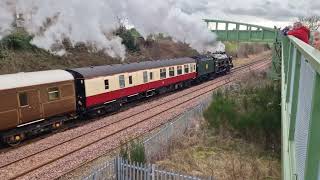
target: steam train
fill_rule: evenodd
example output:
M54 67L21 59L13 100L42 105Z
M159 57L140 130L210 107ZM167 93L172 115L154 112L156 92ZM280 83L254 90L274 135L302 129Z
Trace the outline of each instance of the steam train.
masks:
M58 129L67 121L84 117L100 115L120 109L123 104L142 98L149 97L182 88L191 86L196 82L202 82L216 75L228 73L233 66L232 58L222 52L192 57L133 63L91 67L62 70L54 70L35 72L0 75L0 135L1 141L10 145L16 145L28 137L46 131L50 131Z

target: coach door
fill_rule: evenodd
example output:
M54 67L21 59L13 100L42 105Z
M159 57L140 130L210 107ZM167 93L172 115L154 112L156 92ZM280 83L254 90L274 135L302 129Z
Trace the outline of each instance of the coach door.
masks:
M24 124L29 122L38 120L42 118L41 108L40 105L40 95L38 90L28 90L30 91L19 92L18 95L19 106L20 120L20 124Z

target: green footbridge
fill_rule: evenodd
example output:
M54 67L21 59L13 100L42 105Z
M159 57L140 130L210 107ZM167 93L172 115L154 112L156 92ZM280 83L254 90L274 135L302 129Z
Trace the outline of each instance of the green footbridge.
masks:
M272 67L274 74L273 78L280 80L282 84L282 179L287 180L320 180L320 51L315 49L311 46L292 36L286 37L281 35L279 29L228 21L214 20L205 19L209 29L218 35L218 40L223 41L254 42L273 43L273 65Z

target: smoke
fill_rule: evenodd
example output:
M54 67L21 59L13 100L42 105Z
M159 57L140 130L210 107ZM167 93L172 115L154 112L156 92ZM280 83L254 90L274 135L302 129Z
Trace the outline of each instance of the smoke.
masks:
M10 0L1 0L0 3L0 41L5 35L9 34L12 27L11 28L11 23L12 23L14 19L14 15L13 11L14 7Z
M160 33L164 33L172 37L175 41L179 41L187 43L192 47L200 52L214 49L215 35L208 30L205 23L191 12L205 7L206 2L202 0L202 3L185 3L181 0L176 1L172 0L154 0L151 2L147 0L124 0L118 1L112 0L108 1L102 0L92 0L88 1L80 0L17 0L16 5L17 12L22 13L25 22L24 26L27 31L34 36L32 43L37 46L48 50L55 54L62 55L66 52L62 47L63 40L67 38L73 47L78 43L85 43L97 51L101 50L113 57L119 57L124 58L126 52L125 48L122 44L122 39L112 33L119 27L118 20L119 17L124 17L128 19L128 23L136 28L145 37L151 34ZM2 17L7 17L7 22L13 22L12 14L1 10L2 4L0 10L0 15L5 13L7 15ZM0 19L1 23L6 21ZM0 33L5 31L0 29ZM9 29L7 25L6 31Z
M138 31L145 37L150 34L155 33L164 33L172 36L174 40L183 42L188 43L192 47L200 52L210 50L215 41L216 37L213 33L209 31L205 23L199 17L194 15L191 11L186 11L186 4L182 3L182 0L177 1L171 0L153 0L151 4L148 0L122 0L122 6L117 5L113 8L120 8L119 12L120 11L124 17L127 17L129 22L133 24ZM193 6L198 8L197 4L203 7L202 3L198 4L196 1Z
M59 55L63 55L65 51L60 48L54 48L56 44L62 44L63 40L67 38L70 40L72 46L74 46L78 43L84 43L91 46L93 50L99 51L101 50L113 57L119 57L124 58L125 54L125 48L121 43L122 39L111 34L117 27L113 10L108 5L105 1L101 0L82 1L78 0L72 0L68 1L62 0L19 0L17 5L18 11L25 15L25 27L27 31L35 36L31 43L37 46L49 50L53 53Z

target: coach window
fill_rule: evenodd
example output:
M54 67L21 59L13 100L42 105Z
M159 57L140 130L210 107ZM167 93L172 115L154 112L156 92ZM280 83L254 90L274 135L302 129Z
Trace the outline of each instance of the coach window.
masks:
M133 84L133 80L132 76L129 76L129 84L132 85Z
M170 67L169 70L169 76L171 77L175 76L175 68L174 67Z
M26 92L22 92L24 93L19 93L19 99L20 105L21 107L26 106L28 106L28 97Z
M152 80L153 80L153 72L150 72L149 75L149 79Z
M49 88L48 91L48 95L49 101L59 100L58 99L60 98L60 94L59 89L58 87L52 87L54 88Z
M109 80L104 80L105 86L105 90L109 90Z
M182 70L182 66L178 66L177 69L177 74L180 75L183 73Z
M195 66L191 65L190 73L191 72L193 72L194 71L193 67Z
M120 88L125 88L125 80L124 75L120 75L119 78L119 82Z
M162 68L164 69L160 69L160 79L165 79L166 77L166 68Z
M189 73L189 65L184 65L184 71L185 73Z
M144 83L147 83L148 81L148 73L149 72L145 71L143 73L143 79Z
M192 65L194 66L194 71L196 71L196 65Z

